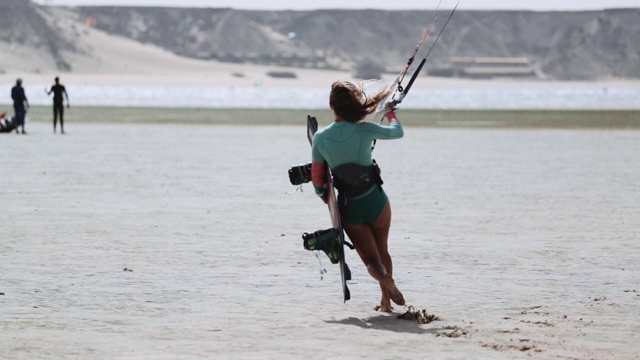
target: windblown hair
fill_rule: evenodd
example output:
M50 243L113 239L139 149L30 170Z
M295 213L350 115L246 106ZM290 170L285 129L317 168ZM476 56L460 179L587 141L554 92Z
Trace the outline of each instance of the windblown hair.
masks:
M393 91L390 87L382 90L370 97L365 94L363 83L357 85L347 81L336 81L331 85L330 103L336 115L344 120L352 122L359 122L375 112L379 104L387 98Z

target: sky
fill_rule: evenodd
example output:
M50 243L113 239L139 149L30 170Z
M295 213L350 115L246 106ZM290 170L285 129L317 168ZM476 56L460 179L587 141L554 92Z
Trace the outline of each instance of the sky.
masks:
M366 9L405 10L409 9L416 10L434 9L440 0L396 0L390 1L354 0L347 1L339 0L306 1L294 0L165 0L34 0L35 3L53 5L86 6L99 5L130 6L206 7L263 10L304 10L327 9ZM518 1L510 0L460 0L459 10L523 10L546 11L564 11L597 10L608 8L640 8L640 0L522 0ZM443 0L442 8L452 8L458 0Z

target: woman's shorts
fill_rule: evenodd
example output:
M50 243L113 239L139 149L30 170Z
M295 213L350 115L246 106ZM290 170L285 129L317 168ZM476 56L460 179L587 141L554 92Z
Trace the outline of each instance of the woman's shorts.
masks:
M388 197L384 191L380 186L375 186L372 190L362 196L352 199L348 199L346 205L341 206L342 219L344 222L352 224L370 224L376 221L384 209L388 201ZM344 198L339 196L339 203L344 204Z

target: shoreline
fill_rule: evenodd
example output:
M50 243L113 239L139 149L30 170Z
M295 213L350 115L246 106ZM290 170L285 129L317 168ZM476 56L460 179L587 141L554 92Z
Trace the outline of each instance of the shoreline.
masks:
M550 109L540 110L536 109L524 110L475 110L403 109L398 112L402 124L409 127L459 128L514 128L533 129L537 128L566 129L640 129L640 110L560 110ZM307 115L317 116L321 124L327 125L333 116L328 109L269 109L169 108L73 106L65 109L65 124L72 126L77 123L85 124L104 123L228 125L302 125ZM52 123L51 106L38 105L32 107L28 115L28 121L38 123ZM2 110L11 115L12 109L8 106ZM378 121L376 116L368 121Z
M189 85L200 86L243 87L265 86L276 87L325 87L329 89L332 82L338 80L358 82L363 80L354 78L351 71L304 68L295 68L276 66L244 64L212 63L205 67L189 66L180 69L151 74L113 73L70 73L50 71L35 72L8 71L0 74L0 84L14 84L17 78L22 78L26 87L30 84L52 84L54 77L59 76L63 85L90 85L172 86ZM509 88L528 87L535 88L542 87L561 88L565 87L578 88L640 88L640 79L616 79L585 81L575 81L503 78L495 79L475 79L436 77L423 75L414 83L414 88ZM380 80L382 84L392 84L398 74L385 72ZM295 78L281 78L268 76L269 72L285 72L295 74Z

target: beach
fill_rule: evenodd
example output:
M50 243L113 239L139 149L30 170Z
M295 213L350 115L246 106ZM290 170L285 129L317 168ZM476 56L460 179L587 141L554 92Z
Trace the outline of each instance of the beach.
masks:
M310 153L303 123L226 123L68 120L65 135L53 134L50 121L45 118L27 124L28 135L0 134L2 150L0 240L0 358L7 359L229 359L324 358L439 359L636 359L640 357L640 242L640 187L640 131L626 127L438 126L407 125L403 140L377 142L375 153L393 209L390 245L396 281L408 304L441 318L427 325L396 318L409 308L396 305L393 315L375 312L380 290L352 250L346 255L353 274L350 302L342 303L338 269L321 253L321 266L313 253L302 249L302 233L330 227L328 213L309 185L290 186L287 175L289 167L309 161Z
M420 76L397 113L406 128L403 140L379 141L374 152L393 211L389 246L394 262L394 277L407 302L389 314L373 310L380 301L379 286L369 275L353 250L345 255L354 277L349 283L352 299L343 303L339 269L324 255L304 250L301 234L331 227L327 209L308 183L297 188L288 182L288 168L311 161L305 126L306 115L316 115L324 128L332 119L327 96L333 80L354 80L353 71L286 67L188 59L153 46L103 32L57 8L48 15L75 45L58 49L53 44L2 42L0 62L0 111L13 115L9 90L21 78L31 105L24 135L0 133L0 359L428 359L640 359L640 112L638 79L603 78L596 81L554 81L527 79L474 80ZM65 136L52 131L51 97L45 93L57 75L67 88L72 107L65 109ZM398 318L416 309L428 313L431 323ZM384 73L380 84L392 85L398 73ZM61 66L52 59L49 48L68 66Z

